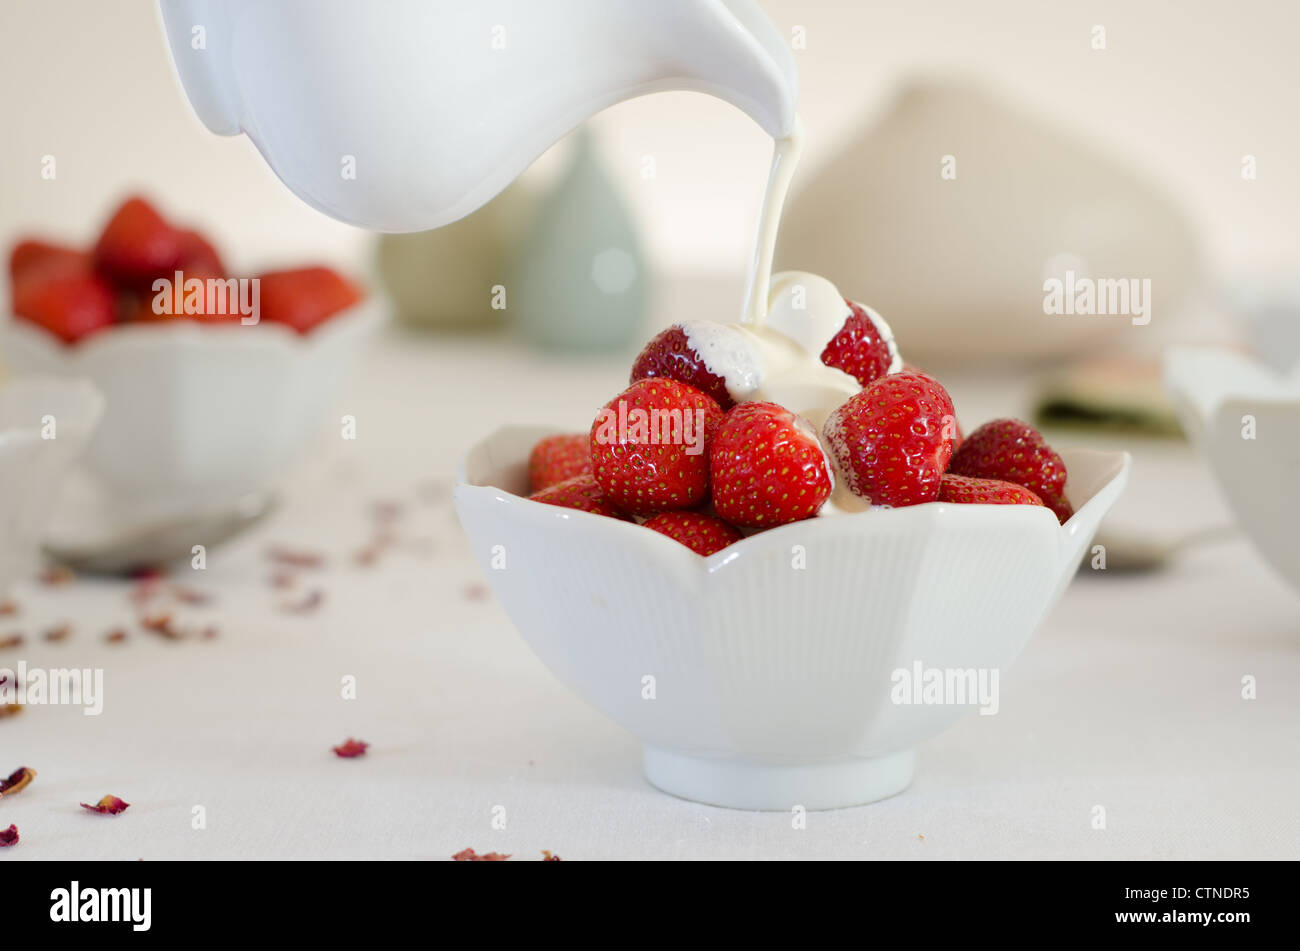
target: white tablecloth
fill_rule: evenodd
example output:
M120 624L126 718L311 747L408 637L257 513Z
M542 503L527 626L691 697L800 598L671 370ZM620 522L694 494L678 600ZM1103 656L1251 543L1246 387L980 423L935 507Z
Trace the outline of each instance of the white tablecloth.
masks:
M26 643L0 652L0 666L103 667L106 705L98 718L69 707L33 706L0 722L0 775L25 764L40 773L33 786L0 802L0 828L16 822L22 838L0 861L60 858L444 858L467 846L533 860L546 848L566 858L1300 858L1295 796L1300 787L1300 602L1240 539L1192 550L1162 574L1080 576L1003 681L999 716L971 716L920 750L916 780L902 795L870 806L809 815L806 828L794 828L789 815L736 812L673 799L643 781L636 741L563 689L528 651L484 586L454 517L447 493L461 450L501 422L544 422L577 429L624 383L626 358L544 360L494 340L414 341L393 333L374 351L341 411L357 416L356 442L326 436L268 521L211 554L205 571L177 570L176 581L212 596L210 604L176 606L181 626L217 626L216 638L170 641L140 630L129 582L81 579L63 587L28 583L15 592L18 614L0 619L0 635L22 631ZM1140 450L1131 488L1115 519L1172 534L1226 517L1207 475L1183 446ZM987 417L1024 411L1025 391L1002 383L948 378L967 428ZM372 502L402 502L395 543L369 568L353 563L376 529ZM324 552L326 568L297 571L294 589L273 588L272 544ZM122 816L93 816L78 807L109 793L132 803ZM366 757L343 761L329 749L351 735L372 744ZM325 595L318 611L292 615L281 607L319 588ZM62 643L42 640L42 632L67 622L72 630ZM1258 699L1241 700L1241 677L1258 678ZM109 644L103 635L118 624L130 629L126 642ZM341 699L343 679L356 677L356 700ZM1097 805L1105 808L1106 829L1092 828ZM203 807L205 828L194 828L195 806Z

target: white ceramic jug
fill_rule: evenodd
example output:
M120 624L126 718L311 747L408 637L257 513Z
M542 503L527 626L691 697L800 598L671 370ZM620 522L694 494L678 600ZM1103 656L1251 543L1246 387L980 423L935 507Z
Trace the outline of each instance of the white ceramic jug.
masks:
M697 90L718 96L744 110L776 138L794 129L797 86L793 53L753 0L161 0L163 21L183 86L203 122L217 134L247 134L287 186L316 209L353 224L381 231L423 231L464 217L502 190L540 154L582 120L623 99L663 90Z

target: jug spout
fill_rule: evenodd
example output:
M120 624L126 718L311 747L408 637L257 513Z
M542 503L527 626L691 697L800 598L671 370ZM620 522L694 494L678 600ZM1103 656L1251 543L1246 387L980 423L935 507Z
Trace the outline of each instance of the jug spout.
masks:
M747 113L773 138L785 138L794 132L798 91L797 71L791 46L753 0L682 0L683 5L695 9L701 22L696 33L684 35L679 33L669 38L682 49L683 60L689 71L686 87L710 93L731 103Z

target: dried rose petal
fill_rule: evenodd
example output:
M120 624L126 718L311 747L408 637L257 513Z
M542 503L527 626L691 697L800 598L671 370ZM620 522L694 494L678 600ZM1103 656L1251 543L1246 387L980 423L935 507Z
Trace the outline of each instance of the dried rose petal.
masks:
M143 615L139 620L140 625L148 630L155 631L159 631L168 628L171 622L171 614L163 611Z
M510 854L506 854L495 852L491 852L483 854L477 854L473 848L467 848L451 856L453 861L504 861L510 859Z
M65 585L75 580L75 574L69 567L62 565L52 565L44 570L39 577L40 582L47 585Z
M72 631L71 625L64 623L51 628L45 631L43 635L44 640L51 642L60 642L66 640L70 635Z
M22 712L23 704L16 702L5 702L0 704L0 720L10 716L16 715ZM21 683L15 674L11 670L0 675L0 687L3 687L10 682L11 676L13 680L13 689L21 688Z
M37 773L28 767L21 766L5 779L0 779L0 796L16 794L32 782Z
M0 829L0 847L7 847L15 845L19 840L18 828L12 823L7 829Z
M21 645L24 641L24 635L20 633L14 633L0 637L0 649L16 647Z
M182 638L182 633L174 624L171 614L167 612L156 612L142 617L139 622L142 628L149 632L157 634L167 639L173 640Z
M212 596L208 593L189 588L179 585L173 585L171 589L172 593L175 598L183 603L191 605L202 605L211 601Z
M120 628L115 628L106 633L105 640L110 643L120 643L126 640L128 635L127 630Z
M548 850L542 850L543 861L548 862L555 862L562 861L561 857L552 853Z
M464 597L468 600L477 602L487 600L490 594L490 590L486 585L479 583L472 583L464 587L462 592Z
M116 815L128 808L130 804L115 796L109 795L105 795L96 805L91 805L83 802L79 805L86 809L101 814Z
M274 546L266 552L268 558L281 564L301 568L321 568L325 562L324 556L314 552L294 550L279 546Z
M298 602L284 602L280 605L280 609L287 613L303 614L312 612L319 608L324 600L324 592L320 589L314 589Z
M332 751L340 758L353 758L361 756L365 754L369 745L367 742L354 739L349 737L344 743L338 746L332 747Z
M371 517L378 522L389 522L395 520L404 514L404 506L400 501L392 500L382 500L371 504Z
M18 604L14 601L10 599L6 599L0 602L0 616L11 616L19 612Z
M141 606L153 599L160 593L162 586L162 577L149 577L138 581L133 585L130 595L131 602Z

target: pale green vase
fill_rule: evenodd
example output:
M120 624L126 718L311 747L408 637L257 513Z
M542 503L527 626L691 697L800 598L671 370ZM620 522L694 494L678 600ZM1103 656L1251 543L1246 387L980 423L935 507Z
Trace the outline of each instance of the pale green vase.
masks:
M596 158L591 133L584 129L575 134L574 153L557 186L538 203L534 218L514 252L507 290L507 318L537 345L552 349L605 351L623 348L638 334L646 313L648 279L635 222Z
M378 239L377 268L399 321L415 327L434 329L486 330L503 322L505 314L498 290L504 287L515 246L522 237L534 212L535 196L518 181L471 215L439 229L415 234L384 234Z

